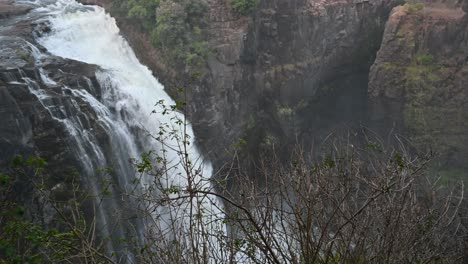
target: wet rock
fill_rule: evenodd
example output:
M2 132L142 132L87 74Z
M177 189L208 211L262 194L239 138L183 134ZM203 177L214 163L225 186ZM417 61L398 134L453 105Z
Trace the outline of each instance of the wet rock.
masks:
M94 112L87 102L74 98L71 91L81 89L85 89L90 93L99 98L101 93L95 74L98 68L94 65L68 60L50 55L34 41L34 30L47 31L47 27L39 27L31 20L21 16L31 8L15 7L11 2L1 1L0 6L0 40L0 119L2 123L0 127L0 170L3 171L7 166L10 159L15 155L32 156L40 156L47 161L47 169L50 173L47 177L46 183L49 187L62 186L57 192L51 194L64 199L69 198L62 189L66 186L66 179L73 171L80 171L82 165L73 152L67 127L57 119L71 118L75 117L81 120L85 129L94 131L96 135L105 142L105 133L100 125ZM33 194L27 178L17 184L16 198L26 202L26 206L33 211L35 204L30 204ZM50 225L54 218L54 210L50 208L39 208L37 213L42 215L41 224ZM56 107L45 107L48 102ZM44 54L39 59L37 52ZM77 111L76 106L81 107Z
M16 4L11 0L0 0L0 19L5 19L13 16L22 15L28 13L32 8L28 6Z
M2 121L2 125L0 129L0 147L3 158L10 157L17 154L31 151L33 147L32 136L32 129L30 121L23 113L20 108L15 99L6 86L6 84L0 81L0 117ZM21 87L16 87L12 89L21 89Z
M51 29L49 24L45 23L42 23L35 25L35 34L39 37L43 35L45 35L51 32Z

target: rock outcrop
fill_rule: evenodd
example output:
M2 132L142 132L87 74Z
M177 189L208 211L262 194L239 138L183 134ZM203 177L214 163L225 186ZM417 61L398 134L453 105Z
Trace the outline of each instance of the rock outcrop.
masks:
M72 172L79 170L80 164L70 148L70 143L66 126L55 118L50 112L62 112L66 115L79 117L92 121L88 123L98 134L99 128L96 124L92 111L86 111L86 102L80 102L83 112L74 112L74 102L71 95L64 93L61 87L65 86L71 89L86 88L90 93L99 94L99 90L95 76L96 66L51 56L41 61L39 66L36 56L38 52L45 52L37 50L33 35L34 30L39 34L40 26L33 23L33 18L27 17L25 11L31 9L9 3L3 3L0 14L6 10L12 15L0 17L0 119L2 123L0 127L0 173L9 167L9 162L14 156L19 155L26 157L37 156L44 158L48 163L47 170L53 172L47 180L48 189L61 189L64 185ZM29 202L33 195L29 187L29 178L25 182L21 182L16 194L18 199ZM44 102L55 104L55 108L47 108ZM51 215L44 215L43 219L51 219Z
M40 157L47 162L43 179L36 179L34 171L28 169L24 174L16 174L14 198L27 209L28 215L35 215L29 220L38 221L45 227L60 227L60 219L48 200L51 196L53 200L69 201L79 195L88 194L97 200L88 199L81 204L85 217L92 217L100 230L98 239L104 238L110 242L104 246L110 251L118 251L124 247L116 238L131 237L133 230L143 230L142 222L138 219L129 221L125 216L138 213L131 208L138 208L134 204L127 206L121 198L123 188L133 179L134 167L129 161L130 151L124 145L129 143L121 139L128 135L118 130L117 122L113 118L117 115L127 116L126 110L117 110L114 105L105 106L104 92L97 79L98 66L52 55L36 41L35 36L50 33L49 24L40 19L47 15L36 10L26 14L21 13L0 20L0 118L2 122L0 129L0 173L10 174L11 170L9 161L18 154L24 157ZM41 185L44 189L40 191L32 187L32 179L41 180ZM105 177L114 187L103 187L102 182ZM136 135L142 131L139 127L130 127ZM110 172L100 173L107 167L118 168ZM96 199L105 192L105 196L114 199ZM77 183L80 188L80 194L76 193ZM12 2L11 11L16 7Z
M31 10L31 7L23 5L14 4L13 2L15 1L11 0L0 0L0 19L5 19L9 17L25 14Z
M460 166L465 167L468 156L468 64L468 18L461 9L456 6L443 5L439 3L427 3L422 5L410 4L397 7L393 10L386 27L384 38L376 60L370 72L369 93L372 104L373 119L387 125L397 124L409 137L417 149L421 150L430 149L435 150L440 156L441 166Z

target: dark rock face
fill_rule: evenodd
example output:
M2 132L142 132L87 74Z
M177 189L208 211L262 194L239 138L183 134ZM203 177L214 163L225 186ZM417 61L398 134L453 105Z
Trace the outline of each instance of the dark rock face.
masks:
M31 122L23 114L19 106L11 93L10 89L15 89L11 85L9 90L4 82L0 82L0 117L3 123L1 131L0 147L2 150L2 154L3 158L10 157L16 152L27 152L33 147L31 142L32 136Z
M225 161L225 149L241 138L247 139L249 152L256 152L265 145L286 146L297 140L307 143L347 124L363 122L385 134L396 128L410 135L423 150L426 143L439 145L448 162L462 163L465 155L460 146L467 145L464 134L466 121L463 85L466 81L466 15L468 0L436 0L410 1L410 3L423 2L423 11L407 12L408 6L402 8L403 1L377 1L325 0L321 1L291 0L262 1L252 17L241 17L233 13L227 2L207 0L209 6L207 36L210 45L215 51L203 72L203 81L188 88L188 104L187 115L192 122L201 147L216 163ZM147 36L140 33L124 18L116 14L120 27L142 61L151 68L170 91L180 84L174 84L175 79L189 79L184 73L184 69L179 69L162 60L158 50L151 46ZM112 10L108 0L92 0L92 4L100 4ZM419 90L414 83L424 83L427 91ZM432 140L423 138L426 133ZM391 11L395 6L392 16L388 18Z
M274 144L281 148L289 145L316 137L334 124L359 120L364 118L367 84L367 73L378 49L387 17L392 7L391 1L328 1L316 2L300 1L263 1L252 20L238 19L227 11L225 6L212 9L212 17L221 19L209 29L211 42L216 51L216 57L209 60L209 74L202 86L204 96L193 95L196 106L200 101L205 103L207 107L199 107L193 112L198 114L194 116L195 128L203 128L199 136L207 146L214 146L221 140L221 151L240 138L247 138L248 144L252 144L249 151L256 151L266 145ZM223 137L218 137L221 130Z
M339 121L348 122L362 119L366 104L367 74L380 44L386 20L394 3L386 0L370 1L317 1L295 0L263 1L253 17L240 17L233 13L228 2L212 0L206 2L209 7L207 35L210 45L214 50L214 55L208 59L207 68L202 70L204 80L188 88L188 104L187 115L192 122L200 145L213 161L224 161L225 150L240 138L246 138L252 150L257 150L262 144L272 140L283 147L294 142L297 137L304 138L318 134L317 128L329 126ZM168 90L172 90L175 73L179 73L178 78L184 79L184 69L173 69L157 55L159 51L151 46L147 37L139 33L123 18L117 16L119 26L142 61L152 69ZM90 1L102 5L112 10L108 1Z
M365 119L366 104L367 74L379 47L387 17L392 7L392 3L388 1L324 1L320 2L302 1L265 1L256 15L247 38L242 61L247 65L250 57L252 64L251 69L244 71L250 74L249 79L253 79L255 89L259 95L257 99L263 109L267 109L265 115L270 119L260 123L267 137L272 136L284 144L294 144L297 139L301 142L315 137L320 138L322 133L327 133L337 124L361 121Z
M459 1L461 2L461 4L462 10L466 13L468 13L468 1L464 0Z
M0 119L3 123L0 127L0 169L5 168L8 161L15 155L22 155L26 157L31 155L43 157L47 162L49 170L53 172L49 182L51 190L54 186L60 186L68 175L74 171L80 169L80 165L70 148L70 143L66 128L62 123L57 121L52 113L62 111L64 115L77 116L91 120L89 124L99 130L92 111L87 111L86 104L82 104L81 113L73 110L70 94L64 93L62 89L65 85L71 89L86 89L97 96L100 92L95 76L96 66L86 64L50 56L39 65L34 56L35 46L39 47L32 37L34 29L33 21L19 17L30 8L18 7L10 3L3 11L7 10L16 16L0 17L0 82ZM47 108L43 102L49 102L56 105L56 108ZM18 194L22 198L29 199L22 195ZM38 100L42 96L47 99ZM55 84L47 83L53 80ZM26 196L33 194L25 192ZM41 76L40 69L44 70ZM44 218L51 219L50 215ZM36 30L40 30L39 25Z
M459 9L438 5L427 5L421 10L412 10L405 6L401 6L394 9L387 24L384 39L376 60L370 72L369 91L375 120L385 124L398 124L409 136L411 140L420 151L430 147L439 154L443 166L466 166L466 159L468 155L468 114L468 92L467 88L468 78L467 53L468 47L468 21L466 15Z
M92 112L74 113L71 108L70 95L62 94L60 89L45 85L33 63L22 68L10 69L0 68L0 89L2 96L0 100L0 117L4 122L0 129L0 145L2 150L0 154L0 160L4 161L16 154L29 155L38 155L46 159L53 168L63 171L59 168L79 166L71 157L70 150L66 147L67 140L65 128L50 115L49 110L45 107L31 91L25 79L34 81L39 88L47 94L49 101L54 102L66 112L70 110L68 114L73 115L81 114L93 118ZM71 89L84 87L87 83L86 74L95 66L79 64L75 62L66 62L57 58L56 64L47 65L52 71L55 78L59 83L68 85ZM61 64L75 65L73 72L59 71ZM26 47L21 52L28 52ZM61 79L66 82L60 83ZM96 90L91 88L87 89Z

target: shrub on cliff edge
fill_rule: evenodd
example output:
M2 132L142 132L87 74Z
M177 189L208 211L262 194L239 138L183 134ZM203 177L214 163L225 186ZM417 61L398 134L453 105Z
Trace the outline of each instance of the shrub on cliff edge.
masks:
M242 15L246 15L250 13L255 10L259 3L259 0L233 0L231 3L231 5L234 11Z

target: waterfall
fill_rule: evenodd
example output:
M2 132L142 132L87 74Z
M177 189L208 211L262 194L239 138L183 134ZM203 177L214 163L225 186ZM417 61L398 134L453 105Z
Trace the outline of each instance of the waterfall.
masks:
M148 68L140 63L126 40L120 35L114 19L107 14L103 8L95 6L84 6L73 0L27 2L36 6L34 13L41 14L38 23L45 23L51 28L50 32L37 37L37 42L48 51L43 51L28 43L36 61L42 83L54 88L56 92L69 95L67 102L55 102L36 81L27 77L23 78L32 94L36 96L52 118L66 130L70 139L67 146L79 162L86 185L95 196L100 195L102 182L94 176L99 169L111 167L114 183L122 190L135 190L136 182L139 195L151 194L145 205L150 219L133 219L126 223L114 224L115 219L125 219L131 211L121 209L118 194L101 200L96 214L100 223L102 236L111 236L126 239L131 230L141 238L136 243L144 243L146 233L156 230L167 239L184 239L183 243L199 246L209 242L214 255L218 251L216 237L224 237L226 233L220 202L212 195L193 195L187 191L189 183L199 190L212 191L211 179L212 171L211 164L203 159L196 147L192 128L180 112L166 110L177 104L167 94ZM51 72L41 66L49 54L98 66L96 76L99 83L99 98L92 91L97 89L88 78L79 90L55 82L50 76ZM164 168L163 172L156 181L153 175L135 173L135 168L128 160L138 158L141 153L150 153L153 160L163 157L161 164L153 164L157 169ZM164 204L156 202L160 193L172 200ZM203 214L203 221L192 223L191 216ZM125 262L136 262L130 251ZM109 251L122 250L114 242ZM220 261L219 257L210 256L211 262ZM98 129L91 124L92 120L97 120ZM207 239L206 233L219 235ZM83 112L83 106L88 109L89 116ZM105 132L97 134L96 129ZM160 184L158 190L155 182Z

